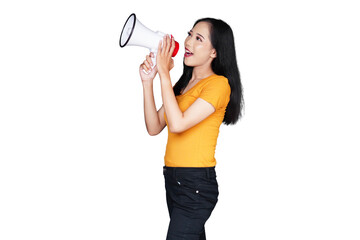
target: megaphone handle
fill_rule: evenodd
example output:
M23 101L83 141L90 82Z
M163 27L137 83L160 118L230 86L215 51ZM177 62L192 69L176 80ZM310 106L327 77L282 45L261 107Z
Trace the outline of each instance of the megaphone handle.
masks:
M153 52L152 50L154 58L153 56L151 59L153 64L152 69L155 67L156 63L156 57L157 53L155 49Z

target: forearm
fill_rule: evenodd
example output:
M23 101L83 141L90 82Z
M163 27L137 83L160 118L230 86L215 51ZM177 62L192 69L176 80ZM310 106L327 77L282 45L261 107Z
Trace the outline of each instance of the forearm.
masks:
M161 90L163 103L168 122L168 127L171 132L176 132L179 128L181 121L183 118L183 114L177 102L172 86L169 73L165 73L163 74L159 74L161 85Z
M153 84L152 82L150 83L143 83L144 106L144 115L146 127L149 134L152 135L157 134L160 127L160 123L157 112L154 98L153 89Z

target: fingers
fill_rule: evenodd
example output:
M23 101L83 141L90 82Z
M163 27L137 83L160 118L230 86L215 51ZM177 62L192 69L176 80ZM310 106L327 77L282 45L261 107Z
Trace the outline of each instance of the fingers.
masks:
M169 35L165 35L163 38L163 40L159 42L158 50L158 54L161 53L163 55L172 55L173 51L174 51L176 44L175 46L175 41L172 35L170 39Z
M172 69L174 65L172 57L173 52L174 52L176 46L175 43L173 36L165 35L162 40L159 41L157 53L156 66L160 67L160 71L165 70L167 71L167 69L170 70Z
M162 40L160 40L158 46L158 50L157 55L159 56L162 52Z
M153 64L151 59L151 55L152 57L153 55L151 52L150 55L146 55L146 59L140 66L140 68L144 69L147 72L151 71L152 69Z
M167 46L167 39L168 35L165 35L162 40L162 46L160 46L161 48L161 53L162 55L166 55L167 51L166 52Z
M153 53L149 53L151 54L146 56L147 64L148 62L151 67L153 66L152 58L151 60L152 56L153 58Z
M169 35L166 35L166 39L165 42L166 40L165 52L168 53L169 53L170 48L171 44L171 41Z
M145 67L148 69L152 68L151 67L148 61L146 59L143 63L144 66L145 64L144 68Z
M141 64L140 67L141 70L143 70L148 73L149 71L150 73L150 69L144 64Z
M171 41L171 46L170 51L171 57L175 49L176 45L175 46L175 41L172 35L171 38L172 36Z

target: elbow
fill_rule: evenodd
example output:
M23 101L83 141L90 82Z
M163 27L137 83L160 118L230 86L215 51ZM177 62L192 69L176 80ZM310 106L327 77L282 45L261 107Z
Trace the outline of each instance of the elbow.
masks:
M172 133L179 133L173 129L174 128L169 128L169 131Z
M151 136L155 136L159 134L155 132L153 132L147 131L149 132L147 133Z
M185 127L184 121L182 121L182 118L176 121L172 121L170 124L169 122L169 131L172 133L180 133L186 130Z
M172 133L178 134L179 133L183 132L183 131L181 127L182 126L176 125L171 125L173 126L169 126L169 131Z
M154 136L158 134L159 133L157 133L151 129L150 130L147 126L147 129L146 129L148 133L150 136Z

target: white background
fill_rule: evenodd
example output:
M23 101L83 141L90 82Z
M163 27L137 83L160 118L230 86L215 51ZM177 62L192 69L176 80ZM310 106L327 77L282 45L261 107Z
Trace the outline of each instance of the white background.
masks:
M145 48L134 47L120 48L118 43L121 30L128 16L134 11L142 23L151 29L173 34L181 47L171 74L174 85L182 73L183 41L196 20L203 17L221 18L233 28L239 67L244 88L245 116L234 126L221 126L216 153L218 180L220 187L219 202L206 225L208 239L277 240L360 239L359 111L360 49L359 23L360 15L355 1L239 1L235 6L235 1L72 1L2 1L0 8L0 239L75 239L165 239L169 219L166 204L162 169L167 137L167 128L155 137L148 136L144 123L142 86L137 69L148 52ZM158 76L154 81L157 108L161 106L161 94Z

